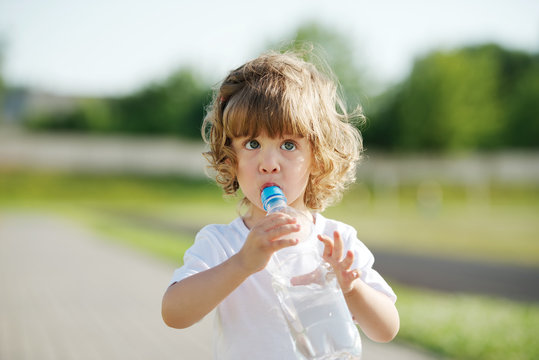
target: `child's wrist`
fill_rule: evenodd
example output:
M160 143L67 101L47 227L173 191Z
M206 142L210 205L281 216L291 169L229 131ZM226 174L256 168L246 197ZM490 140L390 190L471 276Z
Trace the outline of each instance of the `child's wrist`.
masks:
M341 289L344 295L345 295L353 291L358 280L360 280L360 274L358 270L353 270L352 272L348 273L343 271L343 277L352 277L352 280L348 282L347 286L341 286Z
M348 299L360 294L362 286L365 285L361 279L357 278L352 281L350 287L345 290L343 289L342 291L345 298Z
M250 268L243 260L240 254L238 253L229 258L230 263L233 265L236 270L237 274L238 274L246 278L254 273Z
M347 289L342 289L342 292L345 297L348 297L353 296L353 295L355 288L353 284Z

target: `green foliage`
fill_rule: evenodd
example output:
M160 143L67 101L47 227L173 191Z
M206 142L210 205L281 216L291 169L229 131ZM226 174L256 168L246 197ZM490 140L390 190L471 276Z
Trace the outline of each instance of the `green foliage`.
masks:
M118 122L116 128L132 133L140 133L151 134L164 133L193 138L200 138L200 129L204 113L204 105L209 99L209 89L199 81L194 72L188 69L183 69L172 75L164 84L154 84L132 95L119 99L112 104L113 112Z
M528 70L517 73L515 83L509 84L506 94L504 105L507 109L505 113L507 123L510 124L506 132L506 136L507 146L518 148L537 148L539 144L539 56L534 56L533 64L525 65Z
M537 147L539 135L539 114L536 100L539 96L539 57L503 49L496 45L485 45L448 52L434 52L416 61L409 77L378 100L377 108L371 114L371 123L364 133L368 145L406 151L429 150L433 151L484 150L506 147Z
M3 43L1 38L0 41L0 124L2 123L4 119L3 120L4 113L3 115L4 97L5 86L3 78Z
M442 152L489 150L507 148L539 148L539 56L505 49L497 45L482 45L447 51L436 51L416 60L410 75L402 82L375 99L362 101L367 93L369 81L352 46L352 41L344 34L311 21L300 27L292 34L288 42L269 44L269 48L305 50L307 44L313 44L315 50L305 55L323 68L327 64L341 84L350 111L359 103L366 104L367 122L362 128L366 147L409 152L425 151ZM138 134L167 134L187 138L200 139L200 128L204 114L204 107L211 101L210 88L193 68L183 68L164 81L151 84L128 96L111 99L83 99L74 111L50 114L31 114L26 123L32 128L106 133L110 132Z
M75 111L49 114L40 113L31 115L26 118L26 122L29 127L35 129L40 129L105 133L113 132L135 134L167 134L187 138L200 138L200 129L204 113L204 106L209 101L210 95L209 87L203 83L193 70L185 68L174 73L165 82L152 84L128 96L110 99L81 99Z

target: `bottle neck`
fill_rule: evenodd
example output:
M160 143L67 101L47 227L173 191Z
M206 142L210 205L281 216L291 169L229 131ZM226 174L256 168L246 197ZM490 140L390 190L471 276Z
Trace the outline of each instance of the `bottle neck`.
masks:
M279 211L287 207L287 203L286 198L280 196L276 196L267 200L265 206L267 213L270 213Z

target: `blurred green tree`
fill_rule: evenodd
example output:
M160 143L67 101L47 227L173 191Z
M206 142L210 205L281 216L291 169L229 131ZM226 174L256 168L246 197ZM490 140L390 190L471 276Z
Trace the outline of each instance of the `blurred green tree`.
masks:
M506 50L496 45L483 45L446 52L434 52L416 61L409 77L377 100L377 105L371 116L371 122L364 133L367 144L376 147L407 151L427 150L432 151L485 150L507 147L537 147L538 129L537 101L532 100L539 98L539 77L537 56Z
M297 50L310 60L323 67L327 64L334 72L351 111L358 103L366 104L367 122L361 128L367 147L399 151L433 151L437 152L487 150L505 148L539 148L539 56L507 49L491 44L467 47L450 51L436 51L416 60L410 75L403 81L376 98L368 98L371 81L362 67L360 59L347 35L312 21L301 26L291 34L286 42L272 43L265 49ZM178 70L165 80L153 83L132 94L118 98L81 100L75 110L61 113L33 114L26 122L33 128L102 132L122 132L136 134L167 134L187 138L200 139L200 129L205 107L211 99L211 89L194 68L187 67ZM304 51L310 44L315 48L311 51Z
M1 38L0 41L0 125L4 120L4 95L5 87L3 77L3 46L4 48Z
M506 119L507 128L504 134L506 146L514 148L539 148L539 55L532 56L518 52L513 52L508 56L504 56L502 64L503 73L502 94L502 103L504 107L504 115Z
M187 138L200 138L200 129L204 113L204 107L210 96L209 87L202 81L200 76L191 68L183 68L169 76L165 81L151 84L132 94L123 97L106 99L86 99L80 100L78 105L74 111L61 113L33 114L26 119L27 126L36 129L45 129L79 131L104 133L108 132L151 135L165 134Z
M112 102L112 112L116 121L115 128L132 133L139 133L152 134L165 133L189 138L200 138L200 129L204 113L204 107L210 96L210 92L208 86L202 82L193 69L185 68L173 74L164 83L155 83L130 96Z
M81 98L72 100L76 103L71 109L65 109L61 111L53 109L51 110L35 109L24 114L23 118L25 126L33 130L54 131L90 132L103 133L114 131L112 114L111 113L110 99L92 98Z

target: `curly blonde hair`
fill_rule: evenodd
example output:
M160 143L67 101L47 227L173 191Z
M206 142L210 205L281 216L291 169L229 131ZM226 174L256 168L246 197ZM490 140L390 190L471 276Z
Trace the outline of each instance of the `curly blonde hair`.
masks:
M313 64L302 59L299 54L290 52L284 53L268 52L232 71L215 91L202 126L202 136L211 149L204 154L210 164L209 167L215 171L216 181L228 195L236 194L239 187L236 177L236 158L232 146L232 139L239 137L257 137L262 131L271 136L296 135L309 139L312 151L312 169L306 189L304 201L307 207L313 210L320 211L341 198L346 186L355 181L356 166L360 159L363 148L361 135L358 129L350 121L354 119L364 119L360 106L351 114L347 112L342 97L338 95L338 86L330 71L320 72Z

